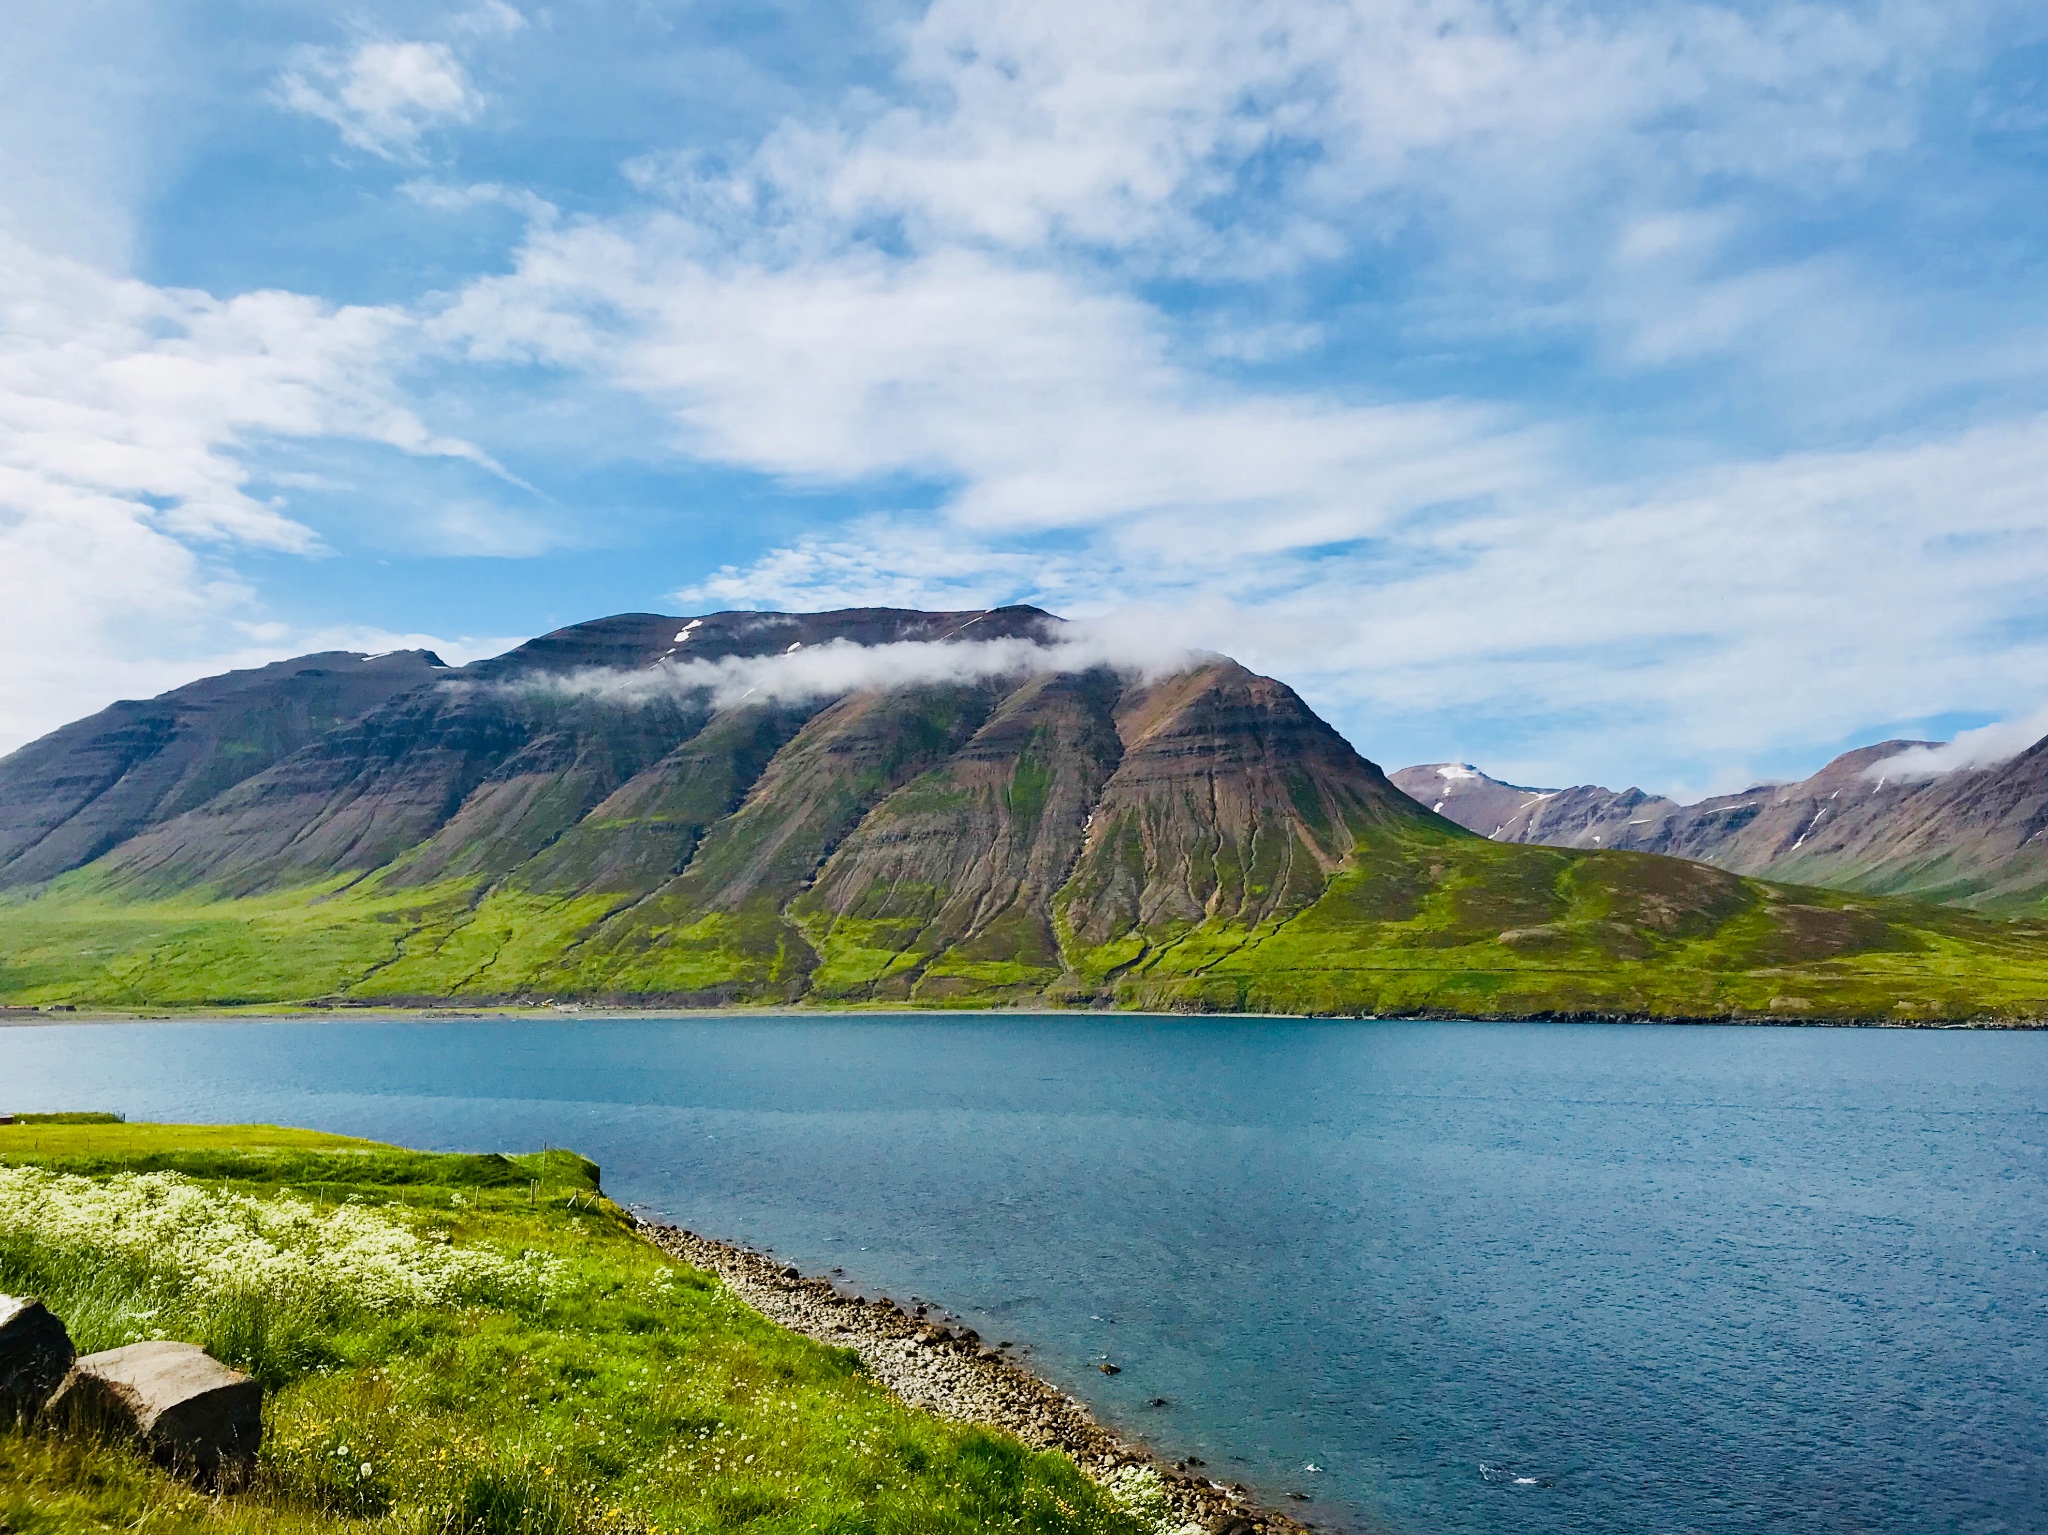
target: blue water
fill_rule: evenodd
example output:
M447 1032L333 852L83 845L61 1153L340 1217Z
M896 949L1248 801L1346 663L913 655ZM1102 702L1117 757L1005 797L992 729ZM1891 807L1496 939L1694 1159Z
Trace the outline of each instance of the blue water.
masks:
M1689 1027L870 1017L842 1020L207 1023L0 1029L0 1108L108 1107L138 1118L284 1121L438 1148L576 1147L600 1161L609 1193L697 1229L770 1247L812 1272L838 1267L864 1292L938 1299L1155 1446L1276 1499L1301 1490L1305 1517L1351 1529L1403 1533L2048 1531L2048 1035Z

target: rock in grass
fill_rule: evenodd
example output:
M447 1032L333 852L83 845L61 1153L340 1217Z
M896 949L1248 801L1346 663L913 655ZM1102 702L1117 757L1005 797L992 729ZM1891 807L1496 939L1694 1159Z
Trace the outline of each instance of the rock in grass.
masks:
M49 1406L53 1416L74 1421L82 1420L138 1435L154 1457L177 1470L210 1481L237 1481L253 1465L261 1438L261 1387L253 1379L215 1360L197 1345L177 1342L146 1342L78 1358Z
M35 1415L64 1379L76 1356L64 1323L37 1300L0 1295L0 1422L21 1422Z

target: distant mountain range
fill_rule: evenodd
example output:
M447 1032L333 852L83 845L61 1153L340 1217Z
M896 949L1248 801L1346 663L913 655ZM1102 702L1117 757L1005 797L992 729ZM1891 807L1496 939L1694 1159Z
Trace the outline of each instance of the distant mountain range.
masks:
M1641 791L1584 786L1547 791L1502 783L1464 763L1404 767L1391 781L1438 813L1495 841L1563 847L1636 850L1692 859L1743 874L1929 900L1995 911L2039 911L2048 889L2048 740L1995 765L1930 774L1894 765L1903 753L1941 743L1892 740L1846 752L1800 783L1762 785L1685 806Z
M1563 823L1519 789L1442 770L1430 805L1401 791L1281 683L1211 655L1164 675L1106 663L1045 612L1018 607L957 614L868 608L817 614L623 615L565 628L491 660L451 669L426 652L314 655L116 705L0 760L0 1000L130 1006L576 999L654 1004L1076 1005L1293 1012L1935 1018L2048 1014L2048 925L1786 885L1592 842L1537 847L1507 829L1520 816L1546 838ZM1595 839L1669 803L1588 791L1568 830Z

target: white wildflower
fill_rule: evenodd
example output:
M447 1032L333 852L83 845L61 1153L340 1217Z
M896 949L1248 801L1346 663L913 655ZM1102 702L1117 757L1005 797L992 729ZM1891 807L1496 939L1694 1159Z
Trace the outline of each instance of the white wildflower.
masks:
M33 1239L57 1248L95 1253L143 1267L201 1298L249 1290L291 1295L312 1304L350 1304L385 1312L470 1301L539 1297L553 1279L554 1261L530 1253L514 1260L488 1250L427 1243L390 1216L354 1204L324 1211L289 1195L266 1199L214 1189L173 1172L118 1174L103 1180L22 1165L0 1168L0 1237Z
M1113 1503L1159 1535L1180 1535L1184 1527L1176 1522L1163 1480L1154 1468L1141 1465L1125 1465L1106 1470L1087 1468ZM1194 1527L1196 1535L1200 1535L1199 1525Z

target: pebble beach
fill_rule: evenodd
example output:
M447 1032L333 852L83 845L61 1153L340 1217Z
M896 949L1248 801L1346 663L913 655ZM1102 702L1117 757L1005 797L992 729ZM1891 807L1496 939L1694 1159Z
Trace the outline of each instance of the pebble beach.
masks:
M845 1293L828 1278L807 1276L763 1252L675 1227L642 1220L639 1232L660 1250L719 1277L733 1293L773 1321L812 1339L857 1351L873 1378L907 1403L952 1420L983 1424L1009 1432L1035 1448L1063 1452L1099 1485L1129 1493L1131 1501L1164 1502L1162 1529L1176 1535L1304 1535L1315 1527L1255 1505L1244 1488L1211 1480L1186 1462L1170 1462L1097 1422L1086 1407L968 1330L907 1309L885 1297L873 1299Z

